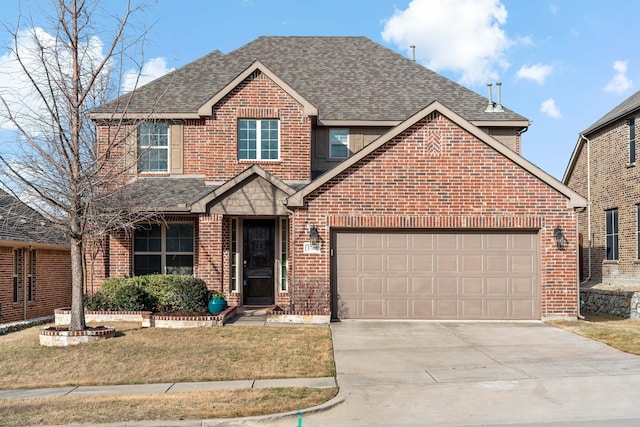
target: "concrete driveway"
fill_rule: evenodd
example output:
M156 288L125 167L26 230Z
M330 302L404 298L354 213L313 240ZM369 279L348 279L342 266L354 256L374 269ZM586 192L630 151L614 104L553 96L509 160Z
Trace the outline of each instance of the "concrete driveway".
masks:
M626 354L594 341L536 322L513 323L489 322L346 321L331 325L339 384L345 402L325 412L305 415L302 420L305 427L322 426L406 425L425 426L496 425L504 424L607 425L634 425L640 420L640 357ZM291 420L283 420L270 425L279 426L294 425Z

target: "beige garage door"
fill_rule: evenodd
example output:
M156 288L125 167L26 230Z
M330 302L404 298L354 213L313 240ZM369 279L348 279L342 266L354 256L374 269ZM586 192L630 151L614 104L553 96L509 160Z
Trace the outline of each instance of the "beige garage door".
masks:
M384 232L352 231L338 231L334 235L333 277L334 292L333 308L338 318L402 319L540 319L539 253L537 233L433 233L416 231Z

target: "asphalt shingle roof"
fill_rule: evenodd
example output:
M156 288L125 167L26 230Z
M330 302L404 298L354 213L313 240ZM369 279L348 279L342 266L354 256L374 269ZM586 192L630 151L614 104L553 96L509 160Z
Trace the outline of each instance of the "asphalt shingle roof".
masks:
M486 98L460 85L365 37L261 37L225 55L217 50L138 89L131 94L97 108L94 113L124 112L127 98L133 95L133 99L126 109L126 113L193 114L219 91L253 63L258 60L318 109L319 120L351 120L400 121L437 100L470 121L495 120L508 120L527 121L524 117L506 108L501 112L485 112L488 102Z
M13 196L0 189L0 241L9 241L29 243L59 245L68 245L69 241L63 234L55 231L43 216Z
M178 211L183 210L213 191L218 186L207 185L204 178L178 177L143 177L131 182L126 187L129 196L141 207L160 210L161 211Z
M640 108L640 91L638 91L625 100L602 117L595 122L588 128L583 131L582 134L588 134L604 125L623 117L629 113Z

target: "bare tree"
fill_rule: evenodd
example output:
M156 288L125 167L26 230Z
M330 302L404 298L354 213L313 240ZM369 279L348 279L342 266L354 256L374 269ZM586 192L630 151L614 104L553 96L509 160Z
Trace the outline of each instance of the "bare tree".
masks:
M5 185L45 215L58 232L64 232L70 240L72 277L72 303L71 330L82 330L86 328L83 303L85 274L84 254L87 244L102 240L110 231L118 229L132 230L137 222L154 216L153 212L136 210L123 184L130 172L127 168L135 167L131 162L130 144L125 143L134 126L117 118L112 119L109 138L98 148L95 127L88 115L92 108L119 94L124 64L131 68L132 51L139 53L145 32L140 30L134 39L128 37L132 16L142 10L142 5L128 2L109 3L108 7L122 8L118 16L109 16L97 0L53 0L55 14L49 18L47 32L30 18L26 33L19 24L11 29L16 81L24 81L21 93L28 89L30 94L19 99L4 88L0 88L0 117L12 125L18 136L17 141L5 144L0 153L1 176ZM111 29L103 46L105 24Z

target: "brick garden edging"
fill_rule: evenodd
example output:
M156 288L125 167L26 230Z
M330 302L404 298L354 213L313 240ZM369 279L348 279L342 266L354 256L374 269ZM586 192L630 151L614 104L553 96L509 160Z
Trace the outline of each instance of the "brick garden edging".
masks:
M598 289L580 289L580 302L581 312L588 312L604 314L637 320L640 320L640 292L636 291L608 290Z
M295 311L285 310L276 305L269 307L266 312L267 316L267 323L271 322L276 323L288 323L311 324L329 324L331 320L331 313L310 311Z
M125 312L105 311L85 311L85 320L88 322L96 322L100 323L121 321L130 322L140 322L143 327L170 328L183 328L224 326L228 319L234 316L237 309L235 306L231 306L220 313L215 315L185 316L162 315L147 311L129 311ZM55 326L62 326L70 324L71 311L69 308L55 309Z

